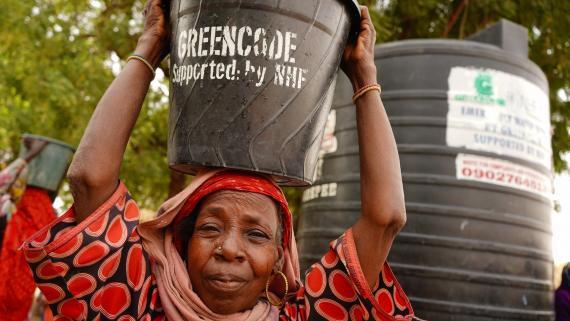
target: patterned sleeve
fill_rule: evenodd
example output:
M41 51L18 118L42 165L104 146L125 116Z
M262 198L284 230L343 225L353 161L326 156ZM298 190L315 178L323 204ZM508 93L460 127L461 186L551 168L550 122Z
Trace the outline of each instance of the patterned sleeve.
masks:
M107 201L80 224L75 223L73 207L62 216L32 236L23 246L23 251L33 273L35 281L49 303L56 320L155 320L163 315L159 302L156 283L150 269L150 261L143 249L141 240L136 229L139 217L139 209L122 182Z
M408 299L387 263L385 263L379 278L379 283L373 290L369 286L360 267L351 228L346 233L331 243L330 250L323 256L321 260L310 268L305 277L304 287L298 292L295 300L285 305L281 312L281 320L373 320L390 321L411 320L415 318L412 307Z

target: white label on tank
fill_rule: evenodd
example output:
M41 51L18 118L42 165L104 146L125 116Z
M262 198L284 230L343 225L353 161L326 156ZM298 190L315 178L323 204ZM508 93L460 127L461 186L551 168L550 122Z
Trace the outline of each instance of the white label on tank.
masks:
M526 191L542 195L551 198L552 190L551 178L531 168L519 165L515 163L499 159L467 154L458 154L456 160L456 177L461 180L468 180L503 186Z
M495 70L470 67L453 67L451 71L448 80L449 89L448 94L448 105L446 141L449 146L489 152L519 158L542 165L547 169L551 169L550 119L548 95L536 85L518 76Z

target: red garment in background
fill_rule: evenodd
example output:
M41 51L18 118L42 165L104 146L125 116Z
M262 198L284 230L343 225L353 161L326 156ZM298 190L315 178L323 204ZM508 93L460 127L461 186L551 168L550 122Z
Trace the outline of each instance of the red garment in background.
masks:
M17 208L11 220L8 222L4 236L0 259L0 317L2 321L25 321L32 303L35 286L34 280L23 253L19 248L25 240L54 219L55 215L50 198L45 190L31 187L27 187Z

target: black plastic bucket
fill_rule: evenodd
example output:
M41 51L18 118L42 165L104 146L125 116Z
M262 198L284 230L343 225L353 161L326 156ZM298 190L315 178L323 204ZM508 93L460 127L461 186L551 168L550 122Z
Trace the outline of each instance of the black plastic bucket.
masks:
M31 160L28 166L28 176L27 185L41 188L49 191L53 199L57 194L71 160L74 152L74 148L64 142L46 137L28 134L24 134L22 138L29 138L48 142L48 144L42 149L40 153ZM27 152L26 146L22 142L20 150L20 157L23 158Z
M178 171L193 174L203 167L224 167L250 170L273 175L278 182L288 185L308 185L312 181L323 129L330 107L342 51L350 35L352 26L358 25L359 15L357 3L351 0L246 0L222 1L176 0L171 2L171 102L168 155L170 167Z

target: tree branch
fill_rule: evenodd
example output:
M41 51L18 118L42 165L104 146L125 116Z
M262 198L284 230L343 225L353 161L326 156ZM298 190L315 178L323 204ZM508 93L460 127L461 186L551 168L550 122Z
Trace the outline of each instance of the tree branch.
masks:
M462 0L460 4L454 9L451 15L451 17L447 24L445 29L442 35L443 38L447 38L449 33L455 24L459 16L463 11L465 7L468 2L468 0Z

